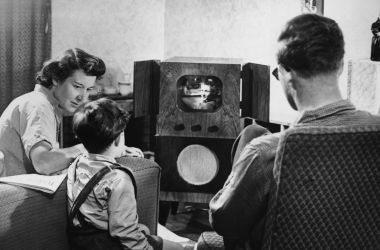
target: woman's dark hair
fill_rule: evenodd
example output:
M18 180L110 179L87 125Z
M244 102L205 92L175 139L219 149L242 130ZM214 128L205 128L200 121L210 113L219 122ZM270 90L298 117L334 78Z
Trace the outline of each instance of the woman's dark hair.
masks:
M125 129L129 119L129 115L117 106L116 102L106 98L102 98L81 105L74 114L73 119L73 130L76 136L83 144L89 153L98 154L104 152Z
M302 76L306 78L320 74L336 71L339 67L344 55L344 40L342 32L337 23L332 19L314 14L303 14L292 19L287 23L285 28L279 36L278 41L286 43L282 49L277 52L277 62L287 69L292 69Z
M105 64L102 59L87 53L81 49L75 48L66 50L62 55L54 59L45 62L40 72L37 73L36 78L37 82L47 88L51 88L54 80L60 83L69 77L77 70L83 70L86 75L99 77L103 75L106 69Z

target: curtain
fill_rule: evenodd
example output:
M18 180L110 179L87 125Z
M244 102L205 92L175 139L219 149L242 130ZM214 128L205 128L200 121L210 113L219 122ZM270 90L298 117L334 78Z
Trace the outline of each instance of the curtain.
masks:
M44 61L50 58L51 54L51 0L0 0L0 115L12 99L34 89L35 81L35 73L40 70Z

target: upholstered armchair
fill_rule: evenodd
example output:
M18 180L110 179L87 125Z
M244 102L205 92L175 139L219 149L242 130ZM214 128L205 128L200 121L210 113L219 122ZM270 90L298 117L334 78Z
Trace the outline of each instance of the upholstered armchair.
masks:
M275 181L271 189L269 207L266 222L262 249L380 249L380 125L325 127L299 127L288 129L280 139L275 162ZM207 249L216 249L217 244L221 247L222 237L209 232L201 235L198 244L198 250Z
M68 242L66 235L67 216L66 191L66 181L59 188L54 195L50 195L26 188L4 184L0 184L0 249L14 250L29 249L69 249ZM124 157L118 159L118 162L131 168L135 177L137 186L137 210L139 218L139 222L146 225L150 230L152 234L157 234L158 208L159 189L161 168L154 162L146 159Z

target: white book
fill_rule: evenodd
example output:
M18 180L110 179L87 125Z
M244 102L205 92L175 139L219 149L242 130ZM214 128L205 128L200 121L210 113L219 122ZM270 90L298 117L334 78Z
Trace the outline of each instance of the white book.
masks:
M179 243L184 243L190 241L190 239L183 237L180 236L171 231L162 225L160 224L158 224L158 226L157 235L166 240L168 240Z
M56 192L56 191L63 181L67 175L67 171L63 171L65 172L57 175L53 175L49 176L37 174L24 174L4 177L0 177L0 182L23 187L33 189L52 194Z

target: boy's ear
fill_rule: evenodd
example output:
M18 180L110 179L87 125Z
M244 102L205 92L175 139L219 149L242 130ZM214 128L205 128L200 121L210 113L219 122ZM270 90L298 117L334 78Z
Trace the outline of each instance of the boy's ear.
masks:
M53 79L52 81L53 85L54 86L58 86L58 82L57 81Z
M119 146L121 139L121 135L123 134L119 134L117 138L116 138L114 142L115 144L115 146Z

